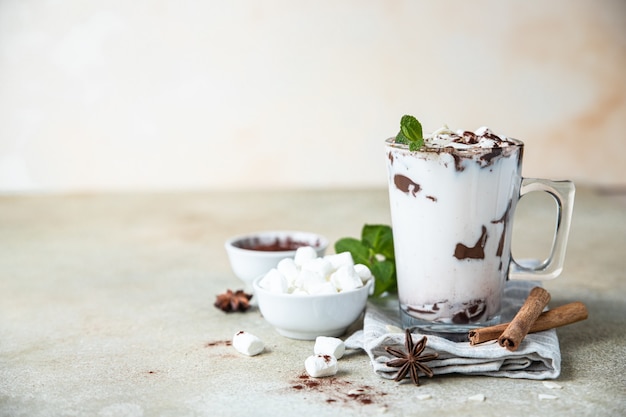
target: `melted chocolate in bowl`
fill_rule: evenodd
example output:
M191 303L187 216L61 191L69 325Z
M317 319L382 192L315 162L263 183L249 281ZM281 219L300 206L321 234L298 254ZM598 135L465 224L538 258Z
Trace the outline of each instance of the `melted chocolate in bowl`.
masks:
M259 251L271 252L292 251L305 246L311 246L316 248L320 246L319 240L311 242L300 240L295 240L290 237L282 238L284 239L279 238L263 239L256 237L239 240L233 243L234 246L241 249Z

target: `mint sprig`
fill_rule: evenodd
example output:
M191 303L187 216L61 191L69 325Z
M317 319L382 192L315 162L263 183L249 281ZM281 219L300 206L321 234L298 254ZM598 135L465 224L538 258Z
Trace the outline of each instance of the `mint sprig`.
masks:
M409 145L409 151L417 151L424 145L424 141L422 127L421 123L413 116L409 115L405 115L401 117L400 127L400 131L397 135L395 141L396 143Z
M397 286L393 240L392 231L391 227L386 225L366 225L362 228L361 240L349 237L340 239L334 245L336 253L350 252L353 258L354 262L366 265L371 271L375 278L375 284L373 296L377 297L386 292L393 292L397 291Z

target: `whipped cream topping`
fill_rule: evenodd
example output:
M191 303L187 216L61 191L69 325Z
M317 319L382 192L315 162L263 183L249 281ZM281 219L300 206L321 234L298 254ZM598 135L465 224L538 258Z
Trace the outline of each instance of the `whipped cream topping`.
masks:
M496 135L487 127L483 126L473 132L460 130L454 131L445 126L430 134L431 135L424 138L426 148L441 148L450 147L463 150L467 149L486 148L502 148L519 144L516 140L503 136Z

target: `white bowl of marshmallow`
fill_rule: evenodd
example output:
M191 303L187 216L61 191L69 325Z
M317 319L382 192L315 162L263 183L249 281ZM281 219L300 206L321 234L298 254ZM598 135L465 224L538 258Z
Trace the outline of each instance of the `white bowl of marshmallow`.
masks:
M279 334L294 339L313 340L320 336L334 337L342 335L360 316L373 289L374 279L369 268L361 264L355 264L349 252L319 256L313 247L306 246L297 249L294 257L283 259L273 268L253 281L253 287L260 311L266 321L275 327Z

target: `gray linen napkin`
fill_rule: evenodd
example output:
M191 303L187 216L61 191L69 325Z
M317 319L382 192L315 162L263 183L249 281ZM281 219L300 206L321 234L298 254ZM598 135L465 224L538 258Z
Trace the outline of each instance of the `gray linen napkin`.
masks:
M439 353L438 359L426 363L436 375L454 373L514 378L540 379L553 379L559 377L561 365L560 349L556 331L554 329L527 335L516 351L512 352L502 347L495 340L471 347L469 342L454 342L435 335L427 335L428 340L425 354L433 350ZM363 329L355 332L345 342L347 348L365 350L369 356L375 373L386 379L393 379L398 369L386 366L385 363L394 358L385 351L384 346L400 346L404 349L404 334L398 329L401 325L399 316L397 300L388 300L384 302L368 302L364 318ZM505 290L502 315L504 321L510 321L522 305L533 287L537 286L537 282L523 281L508 281ZM414 332L414 341L419 340L422 336Z

